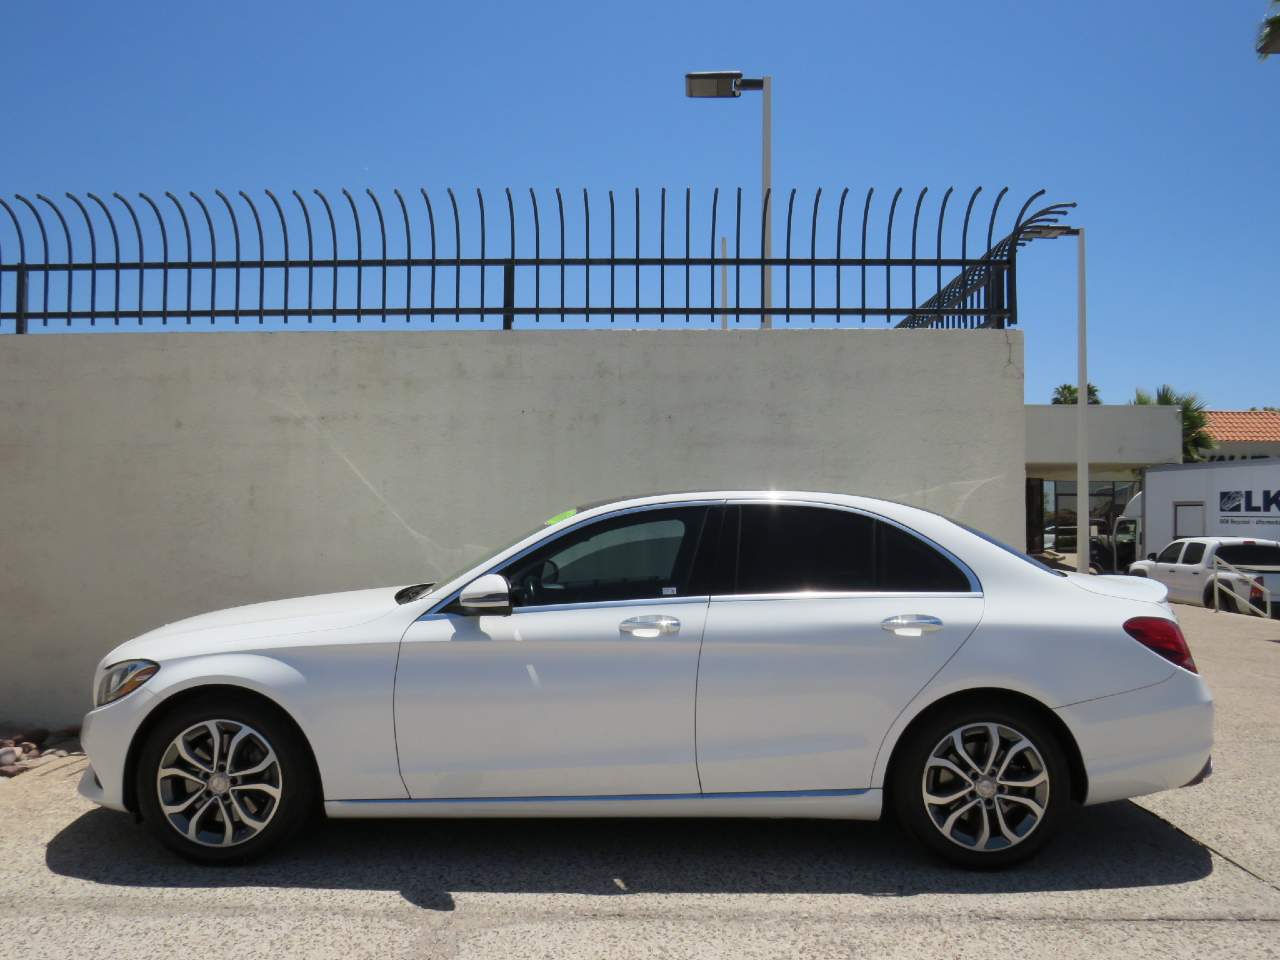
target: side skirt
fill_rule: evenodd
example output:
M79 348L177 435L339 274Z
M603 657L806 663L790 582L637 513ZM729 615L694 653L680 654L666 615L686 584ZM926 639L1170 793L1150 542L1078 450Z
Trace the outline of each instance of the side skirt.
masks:
M489 818L680 817L807 818L834 819L879 819L883 792L878 789L851 789L733 793L453 798L342 800L325 801L326 816L337 818Z

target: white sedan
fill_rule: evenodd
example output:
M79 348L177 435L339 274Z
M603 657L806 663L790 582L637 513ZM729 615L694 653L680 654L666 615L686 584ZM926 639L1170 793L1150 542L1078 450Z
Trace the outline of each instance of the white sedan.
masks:
M1073 808L1183 786L1208 775L1213 704L1159 583L1148 580L1059 574L975 531L922 509L859 497L819 493L715 492L647 497L565 512L534 533L434 585L367 590L261 604L202 615L155 630L115 648L100 664L82 738L92 762L79 789L108 808L136 813L166 847L200 861L242 860L261 854L294 834L316 808L331 817L735 816L876 819L888 808L931 850L964 865L999 866L1027 857L1042 845Z

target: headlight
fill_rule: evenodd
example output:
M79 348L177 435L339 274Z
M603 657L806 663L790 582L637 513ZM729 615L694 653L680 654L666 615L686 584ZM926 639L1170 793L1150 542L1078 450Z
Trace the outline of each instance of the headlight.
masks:
M96 708L124 697L142 685L158 671L160 665L150 660L132 660L114 664L106 667L96 685L94 702Z

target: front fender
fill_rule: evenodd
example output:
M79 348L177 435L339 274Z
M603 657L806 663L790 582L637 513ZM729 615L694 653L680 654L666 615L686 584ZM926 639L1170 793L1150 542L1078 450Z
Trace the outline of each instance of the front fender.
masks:
M119 808L125 795L124 780L129 754L139 730L173 699L203 687L224 686L240 688L265 697L293 719L312 748L325 799L387 799L407 797L398 769L392 706L397 641L316 646L296 646L267 651L211 653L164 661L155 677L136 692L116 702L93 710L84 718L83 741L102 785L105 805Z

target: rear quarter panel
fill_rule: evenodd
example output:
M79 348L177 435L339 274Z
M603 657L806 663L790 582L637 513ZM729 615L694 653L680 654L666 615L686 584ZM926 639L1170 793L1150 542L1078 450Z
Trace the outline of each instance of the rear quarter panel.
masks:
M872 786L881 787L893 748L910 722L929 706L950 695L977 689L1001 689L1023 694L1052 709L1114 695L1161 683L1173 674L1176 668L1132 639L1121 629L1124 621L1134 616L1173 617L1163 605L1108 597L1088 592L1067 581L1037 572L1038 584L1026 577L1010 590L987 586L985 615L974 633L922 691L904 708L886 734L876 761Z

